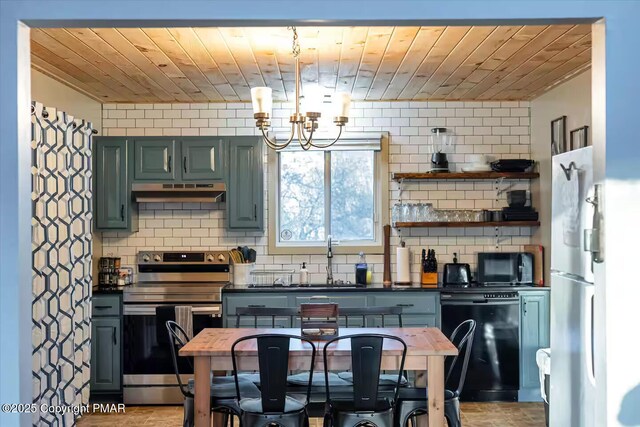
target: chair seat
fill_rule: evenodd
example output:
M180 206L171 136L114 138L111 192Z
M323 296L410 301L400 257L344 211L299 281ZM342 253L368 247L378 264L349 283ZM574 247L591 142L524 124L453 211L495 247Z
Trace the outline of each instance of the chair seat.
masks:
M356 413L353 400L337 400L331 399L331 405L332 412L339 413ZM376 403L375 410L370 412L384 412L389 410L394 407L389 399L379 399Z
M405 388L400 388L398 395L398 400L411 401L425 401L426 403L427 397L428 389L422 388L409 387ZM445 389L445 400L449 400L456 397L455 393L451 390Z
M386 386L394 386L398 379L398 374L380 374L379 384ZM353 372L341 372L337 374L341 379L347 381L351 384L353 383ZM400 386L404 386L408 384L407 379L402 375L400 382Z
M250 381L259 387L260 383L260 374L257 372L254 373L242 373L238 375L239 379L241 378Z
M232 399L237 398L234 377L230 376L213 376L211 384L211 396L216 399ZM250 381L246 379L239 378L239 384L241 396L254 397L260 397L260 391L256 385ZM188 389L193 395L194 391L194 380L189 378L188 385Z
M308 386L309 374L308 372L303 372L305 373L301 373L288 376L287 379L288 384L292 385L301 386ZM339 377L339 375L335 373L329 373L329 385L337 387L340 386L352 386L352 382L346 380ZM312 384L313 387L325 387L326 384L324 372L317 372L313 371Z
M245 398L239 401L239 408L243 411L256 414L263 414L262 400L259 396L258 398ZM302 411L305 408L306 404L304 397L299 398L295 398L291 396L286 396L285 400L285 404L284 413L289 413Z

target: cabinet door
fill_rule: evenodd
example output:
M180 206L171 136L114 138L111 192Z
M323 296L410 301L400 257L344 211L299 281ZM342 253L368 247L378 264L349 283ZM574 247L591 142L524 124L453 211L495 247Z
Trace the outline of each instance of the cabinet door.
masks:
M90 387L92 392L112 391L116 392L120 390L122 374L121 371L121 327L120 318L116 317L92 318L91 361L91 380Z
M144 139L135 139L134 144L135 151L134 156L135 165L134 168L134 179L139 180L170 181L176 179L175 161L176 163L176 140L173 138L146 138Z
M182 167L182 179L186 181L199 180L220 180L224 178L224 166L223 139L212 137L210 138L190 138L182 140L181 145Z
M100 139L96 138L96 169L95 174L96 210L96 229L128 229L130 217L129 213L130 204L127 167L128 147L129 142L125 139Z
M539 388L539 374L536 359L536 353L538 349L549 346L549 296L547 292L531 292L521 292L521 375L520 388Z
M264 203L263 198L263 177L262 140L256 137L231 137L229 141L230 158L229 165L229 175L227 197L228 220L227 225L229 229L263 230Z

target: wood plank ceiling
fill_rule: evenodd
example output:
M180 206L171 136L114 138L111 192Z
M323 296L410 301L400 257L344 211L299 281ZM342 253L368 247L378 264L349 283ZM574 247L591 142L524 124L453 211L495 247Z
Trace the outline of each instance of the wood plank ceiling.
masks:
M591 46L590 25L436 27L299 27L302 83L317 82L331 91L350 91L354 99L365 100L523 100L535 98L557 84L590 67ZM294 62L291 52L291 32L284 28L106 28L32 29L32 67L102 102L210 102L250 100L250 87L267 85L272 88L276 100L294 100L295 82Z

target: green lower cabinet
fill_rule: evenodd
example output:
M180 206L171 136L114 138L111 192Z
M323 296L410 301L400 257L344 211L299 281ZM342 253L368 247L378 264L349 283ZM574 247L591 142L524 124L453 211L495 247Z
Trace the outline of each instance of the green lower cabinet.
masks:
M90 393L95 394L120 394L122 390L122 380L123 376L122 363L122 338L121 295L94 295L92 299L91 355L90 372Z
M369 292L364 291L354 292L343 291L318 293L314 292L273 292L269 291L268 295L263 292L257 291L253 293L243 293L223 292L224 327L236 327L236 307L299 307L302 303L317 302L337 302L341 307L362 308L367 307L400 306L404 308L402 318L404 327L440 327L439 292L381 292L377 291ZM349 320L348 327L382 327L382 319L369 317L365 322L361 319L355 318ZM299 319L294 319L293 324L288 317L275 319L275 327L300 327ZM385 327L398 327L398 320L396 316L385 317ZM271 327L271 317L257 320L258 327ZM239 321L241 327L253 327L253 319L243 318ZM345 320L340 318L340 327L346 327Z
M536 361L536 353L538 349L549 347L550 343L549 331L550 327L550 318L549 291L528 291L520 293L521 312L520 340L520 382L519 401L541 401L539 371Z
M119 392L121 388L121 382L122 376L120 352L121 354L121 322L119 318L95 318L92 322L92 336L91 379L90 390L93 392Z

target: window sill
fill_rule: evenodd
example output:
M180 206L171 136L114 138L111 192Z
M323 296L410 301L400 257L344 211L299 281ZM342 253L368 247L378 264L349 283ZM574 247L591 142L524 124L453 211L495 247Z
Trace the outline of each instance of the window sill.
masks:
M320 246L278 246L269 244L269 255L326 255L327 251L326 245ZM334 254L351 255L356 255L361 251L368 255L380 255L384 253L384 249L383 244L360 245L334 245L332 249Z

